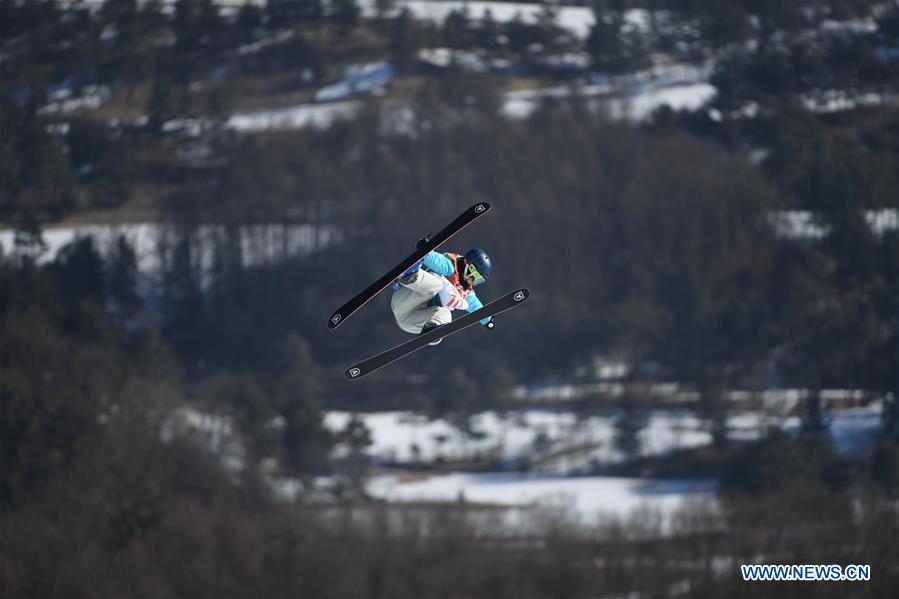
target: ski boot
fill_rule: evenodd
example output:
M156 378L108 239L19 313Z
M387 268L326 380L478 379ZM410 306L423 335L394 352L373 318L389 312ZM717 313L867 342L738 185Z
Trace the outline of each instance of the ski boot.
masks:
M423 264L424 258L422 258L414 264L396 279L392 285L392 289L397 289L401 283L408 283L412 282L411 277L416 274Z
M444 326L440 324L436 323L428 323L424 325L420 334L422 335L442 326ZM441 337L436 340L429 343L428 345L433 346L438 345L444 339Z

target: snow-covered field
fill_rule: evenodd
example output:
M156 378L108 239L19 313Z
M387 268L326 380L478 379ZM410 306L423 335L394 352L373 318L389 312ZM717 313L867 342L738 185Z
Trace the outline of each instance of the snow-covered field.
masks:
M658 515L662 520L663 528L674 512L691 502L714 502L716 485L711 481L655 480L609 477L566 477L551 475L526 475L507 473L452 473L425 477L405 482L396 475L379 475L368 480L367 492L374 497L396 503L425 502L464 502L476 504L487 504L512 508L550 508L583 523L593 523L606 518L627 519L641 513ZM519 527L527 524L531 515L527 509L510 511L508 523Z
M50 94L48 98L49 102L38 111L39 115L46 116L86 109L90 110L99 108L110 96L110 91L107 86L84 86L79 95L75 95L71 87L63 87Z
M508 469L488 472L375 470L364 481L366 493L397 508L414 510L442 504L474 508L471 518L497 530L515 534L537 532L557 518L586 526L611 522L640 522L650 534L669 534L683 510L700 509L713 514L717 508L717 483L711 480L643 479L584 474L593 462L623 458L615 449L612 415L580 419L566 411L520 410L503 417L488 411L472 418L478 438L466 437L444 420L433 420L408 412L357 414L370 430L373 443L367 450L376 463L486 457L504 457ZM239 471L243 462L243 446L229 418L183 408L173 415L162 434L166 438L192 430L233 471ZM708 444L712 438L694 415L669 411L656 411L651 414L641 434L641 454L653 455L679 448ZM830 411L831 434L839 451L853 452L868 448L880 423L880 406ZM300 499L325 506L333 503L333 491L345 484L339 476L318 477L313 482L274 476L270 480L274 493L286 500ZM776 424L763 414L747 412L729 418L733 440L756 439L764 427ZM324 425L337 433L345 427L352 414L344 412L327 412ZM775 422L790 432L798 429L799 421L791 417ZM337 447L335 458L348 454L348 447ZM519 470L525 458L529 460L529 472Z
M676 110L699 108L715 95L715 88L707 82L709 66L674 64L656 67L622 77L608 78L593 78L590 82L578 87L577 93L606 108L611 116L622 120L639 121L646 120L659 107L666 105ZM284 108L237 113L228 120L227 127L241 131L255 131L310 127L325 128L338 121L352 118L363 106L358 93L377 93L393 79L393 70L385 63L358 64L349 68L344 78L319 90L316 95L316 102ZM574 91L568 86L557 86L548 88L514 91L506 94L500 110L510 119L526 119L545 99L569 97ZM402 101L392 100L386 114L396 116L395 130L408 131L408 113ZM472 57L468 60L458 53L456 59L465 64L471 63L476 71L491 68Z
M501 523L516 530L528 530L540 514L555 513L588 525L612 518L620 521L642 519L657 523L661 535L669 530L680 509L696 506L714 510L716 505L716 482L705 480L653 480L589 475L591 467L625 458L615 447L614 413L578 419L571 411L530 410L513 411L504 417L494 412L481 413L471 418L476 437L464 435L446 421L408 412L357 414L371 432L372 445L366 450L376 463L451 461L455 459L486 460L502 470L493 472L399 473L380 473L366 480L366 490L371 496L399 505L439 503L502 507ZM705 423L688 412L654 411L649 416L640 434L640 455L649 456L712 443ZM880 424L880 405L873 404L866 407L831 411L826 415L830 422L830 433L838 450L849 453L868 449ZM756 412L739 412L728 419L731 437L734 441L757 439L767 427L776 426L792 432L798 431L800 419ZM353 415L346 412L327 412L324 426L336 432L342 430ZM348 453L348 448L338 448L337 455ZM519 471L527 463L528 472Z
M433 419L411 412L382 412L357 415L371 432L372 443L366 452L377 463L398 463L473 460L515 470L526 463L531 471L564 475L589 473L600 465L621 462L625 457L615 445L615 412L579 418L573 412L530 409L500 415L494 412L483 412L472 417L471 424L474 436L464 434L444 418ZM639 436L639 455L656 456L677 450L708 445L712 439L708 424L689 412L656 410L648 414ZM866 407L830 411L831 435L838 449L847 452L861 451L867 447L880 423L880 405L873 403ZM731 415L728 422L731 438L736 441L758 439L769 427L779 427L791 432L798 430L800 423L797 417L784 415L783 410L771 409L764 412L741 412ZM324 424L330 430L338 432L344 429L352 414L333 410L325 415Z
M654 111L663 106L667 106L675 110L692 110L698 108L715 95L716 89L706 82L697 81L671 85L645 86L638 90L614 94L607 98L603 98L602 102L612 118L637 122L647 120ZM551 90L529 90L507 94L502 110L509 117L522 119L527 117L547 98L558 96ZM581 93L589 93L589 88L585 88Z
M709 82L712 62L701 64L657 64L647 69L617 77L593 74L579 86L579 93L590 100L591 105L604 107L612 118L637 122L646 120L660 107L667 106L675 110L696 110L715 97L716 89ZM391 64L383 62L350 65L344 78L320 88L311 103L293 106L236 113L228 119L226 127L246 132L292 128L328 128L332 123L353 117L363 105L360 93L379 95L396 74ZM545 8L538 2L527 3L454 0L398 0L385 15L394 16L406 8L415 19L442 24L453 11L462 12L475 21L487 16L500 23L521 19L525 22L537 22ZM508 92L501 108L506 117L517 119L527 118L545 99L565 97L572 93L566 86ZM871 94L861 98L836 89L805 99L808 109L822 112L847 109L862 104L882 104L896 99L882 94ZM450 51L444 47L423 49L420 59L437 64L447 64L451 55L453 61L464 68L481 71L503 70L497 62L482 53L470 51ZM593 11L587 6L557 6L555 22L578 38L586 38L594 22ZM74 98L70 89L63 88L55 92L61 95L43 109L48 112L62 112L82 108L96 108L105 100L109 90L91 91L82 97ZM642 8L626 11L625 18L631 29L649 34L649 13ZM546 57L548 62L558 61L583 68L590 63L587 55L581 52L567 57ZM291 35L283 33L241 48L242 53L252 52ZM374 17L379 13L376 0L360 0L363 16ZM235 10L244 0L216 0L226 13ZM173 123L166 124L176 128L203 130L203 122ZM398 117L396 125L402 131L407 111L397 107L391 112ZM262 6L265 0L250 0ZM758 107L746 107L749 114Z
M228 126L237 130L249 131L281 128L326 127L336 120L352 116L361 104L347 100L358 92L377 92L394 77L393 67L386 63L352 65L344 79L321 88L315 95L317 103L231 115ZM707 81L711 64L699 65L653 66L653 80L638 86L617 84L601 93L615 93L606 106L613 117L636 121L644 120L660 106L667 105L674 109L696 109L713 97L717 90ZM497 2L473 0L396 0L384 15L391 18L406 9L414 19L442 25L451 13L458 12L477 22L488 17L498 23L507 23L516 19L533 24L545 16L545 5L539 2ZM809 109L821 112L849 109L857 106L895 101L895 97L883 94L850 95L842 90L832 90L804 100ZM556 6L554 23L581 40L586 38L595 21L592 9L588 6ZM109 94L107 89L91 89L75 99L70 89L56 90L61 95L45 107L44 112L65 112L77 109L99 107ZM542 99L560 94L558 89L539 89L509 94L502 108L509 117L522 118L530 114ZM876 23L871 19L860 21L826 21L825 30L832 33L846 30L871 32L876 30ZM650 14L644 8L625 11L625 22L633 30L650 36ZM483 56L469 52L453 52L456 62L478 70L489 68ZM283 32L274 37L241 47L239 53L250 53L292 36L292 32ZM231 14L247 1L264 7L265 0L215 0L225 14ZM379 3L375 0L357 0L364 17L376 17L379 13ZM561 60L583 66L590 62L584 53L572 58L556 57L547 60ZM664 73L675 73L682 69L700 70L705 72L671 80ZM592 97L597 93L597 85L584 85L585 96ZM424 54L438 54L446 49L429 47ZM166 9L173 10L175 0L162 0ZM103 0L88 0L98 7ZM639 77L646 73L634 73L626 77Z
M495 22L508 22L518 18L525 22L535 23L543 7L537 3L525 3L446 0L448 1L430 1L414 0L399 3L399 6L407 8L415 18L442 24L450 13L465 11L470 19L482 20L488 12ZM587 7L560 7L556 22L562 27L581 37L586 37L594 21L591 9Z
M407 8L413 18L441 25L452 12L464 12L471 20L483 20L488 13L493 22L503 23L519 19L526 23L536 23L545 7L539 2L498 2L467 0L398 0L393 11L387 14L392 16ZM580 38L586 38L594 22L592 9L588 6L558 6L555 23ZM632 9L625 12L625 19L631 26L640 31L646 31L649 24L647 11L640 9ZM359 3L363 8L363 14L370 16L376 14L375 0L365 0Z
M348 69L343 79L337 83L322 88L315 94L314 101L321 102L343 100L358 92L365 92L376 91L394 79L395 71L390 63L379 62L352 66Z
M237 113L231 116L227 123L228 128L247 132L294 128L314 127L323 129L340 120L352 119L363 105L361 100L342 100L337 102L305 104L284 108ZM694 82L668 86L646 87L640 90L611 96L601 99L612 118L637 122L645 120L659 107L668 106L675 110L697 109L715 94L715 88L706 82ZM511 119L525 119L546 99L560 96L552 90L537 89L507 93L501 108L502 113ZM396 110L394 114L405 115L404 111ZM403 123L399 123L397 129L403 131Z
M827 235L827 228L817 219L816 214L810 211L791 210L772 213L769 217L769 221L780 236L797 239L820 239ZM865 210L864 216L873 233L878 236L899 229L899 209L893 208L885 208L876 210Z
M323 104L305 104L275 109L266 109L235 113L228 120L226 126L235 130L248 132L283 129L314 128L325 129L335 122L350 119L361 109L361 102L357 100L345 100Z
M114 245L120 236L124 236L135 251L139 269L150 273L159 268L160 250L171 238L172 233L163 223L132 223L111 225L83 225L58 227L48 226L42 230L42 238L45 244L44 251L38 256L38 261L52 260L64 246L79 238L92 236L98 249L102 252ZM333 242L334 238L333 228L325 227L317 228L307 224L285 225L267 224L240 226L239 231L245 266L269 263L292 256L300 255ZM200 228L197 235L198 245L210 251L201 253L204 263L211 264L213 243L225 233L223 226L207 225ZM16 231L0 229L0 247L5 255L12 253L15 248Z

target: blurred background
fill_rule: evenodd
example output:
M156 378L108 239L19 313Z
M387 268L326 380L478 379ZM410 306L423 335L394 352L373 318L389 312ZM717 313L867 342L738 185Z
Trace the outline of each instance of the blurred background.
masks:
M533 3L371 0L0 0L0 174L0 593L5 597L557 597L894 596L899 586L899 6L895 0L612 0ZM442 248L455 253L482 246L493 259L494 275L477 292L485 303L521 285L532 289L527 305L498 317L495 332L475 326L354 383L343 380L344 367L410 338L394 324L386 291L334 332L325 327L328 316L469 206L483 200L494 209ZM871 564L868 583L745 583L738 566L752 563Z

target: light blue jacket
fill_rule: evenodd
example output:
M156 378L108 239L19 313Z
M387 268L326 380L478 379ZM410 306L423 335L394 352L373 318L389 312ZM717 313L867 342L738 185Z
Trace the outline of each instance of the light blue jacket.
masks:
M439 275L449 277L456 273L456 266L454 261L447 256L438 252L432 251L423 259L423 266L429 271ZM482 303L472 289L472 293L466 297L468 304L467 312L471 313L483 307ZM492 318L487 318L480 321L481 324L486 325ZM439 305L439 300L435 297L435 305Z

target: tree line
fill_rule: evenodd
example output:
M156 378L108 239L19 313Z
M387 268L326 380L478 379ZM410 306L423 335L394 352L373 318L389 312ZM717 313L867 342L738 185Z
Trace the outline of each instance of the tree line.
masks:
M23 218L30 212L50 221L84 207L118 206L133 196L133 185L148 178L178 184L178 169L123 159L125 146L165 154L170 147L159 147L165 123L184 117L223 118L235 108L235 99L253 89L245 79L278 75L283 81L268 92L303 92L334 78L351 60L389 59L403 76L435 76L418 61L418 49L441 46L456 51L478 51L511 64L510 73L552 81L570 80L587 75L615 75L647 67L655 54L689 62L715 59L713 82L720 92L714 106L730 114L751 106L775 113L801 100L826 102L833 92L847 102L872 94L893 94L898 62L888 52L899 22L895 7L876 8L871 2L832 1L812 11L793 3L692 1L677 3L673 10L654 1L594 1L594 22L587 38L581 41L558 25L559 6L548 1L533 21L519 16L508 22L497 22L489 12L454 11L440 24L413 21L409 11L390 1L376 3L376 19L363 19L355 0L336 2L278 0L244 4L226 15L213 0L180 0L167 12L159 1L109 0L93 11L90 4L55 0L0 1L0 30L8 54L1 66L0 100L7 130L0 155L0 171L7 182L0 198L0 218ZM76 97L80 91L96 85L112 87L117 98L131 109L139 105L148 118L142 125L113 124L87 116L59 119L39 112L58 91L68 88ZM828 30L827 23L872 18L874 30ZM550 58L584 53L588 61L555 69ZM632 9L645 9L646 23L638 27L628 18ZM48 132L44 122L61 120L68 132ZM355 31L360 41L344 44Z

